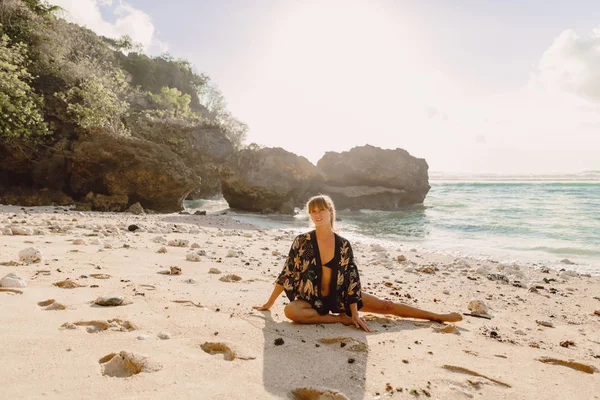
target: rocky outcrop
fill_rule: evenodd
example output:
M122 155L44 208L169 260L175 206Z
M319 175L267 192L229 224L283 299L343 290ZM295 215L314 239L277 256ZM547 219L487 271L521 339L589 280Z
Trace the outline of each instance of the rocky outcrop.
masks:
M313 192L314 186L324 182L324 177L318 169L305 158L296 155L280 148L265 148L257 150L245 149L230 156L222 167L220 175L221 179L223 196L232 208L250 211L292 213L295 206L303 203Z
M22 151L0 146L0 151L6 162L0 166L0 201L6 204L34 205L65 204L81 203L79 208L103 211L124 211L132 204L138 202L145 208L161 212L174 212L182 209L182 202L189 192L200 185L200 177L188 167L166 146L144 140L100 134L83 136L74 140L63 139L50 147L35 150L24 147Z
M193 169L201 178L202 182L200 186L189 194L187 198L191 200L203 198L208 198L217 196L221 194L221 184L219 171L220 167L230 155L234 154L234 147L230 140L221 132L215 129L199 128L186 132L185 139L187 143L187 151L184 158L186 165Z
M406 151L402 149L389 150L368 145L354 148L349 151L340 153L328 152L316 164L326 177L326 185L319 187L320 191L330 195L338 208L394 210L408 205L422 203L430 188L428 181L428 166L425 160L413 157Z
M68 158L69 188L73 196L81 197L91 193L100 194L110 196L127 196L128 200L122 211L126 209L127 204L138 202L145 208L161 212L172 212L181 210L183 201L189 192L200 185L200 178L189 168L167 147L151 142L134 139L113 137L106 135L91 135L83 139L75 142Z

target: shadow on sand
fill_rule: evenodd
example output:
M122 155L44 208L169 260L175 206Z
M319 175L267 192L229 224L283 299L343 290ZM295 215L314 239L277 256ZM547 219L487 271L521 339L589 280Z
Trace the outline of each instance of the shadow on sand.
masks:
M368 337L376 336L382 332L399 332L410 329L427 329L431 323L425 322L416 324L412 321L404 320L391 320L384 317L370 317L370 327L380 331L369 333L339 324L320 325L301 325L288 322L277 322L272 318L271 311L266 311L257 317L265 320L263 331L264 337L264 352L263 377L265 389L276 396L300 400L335 399L363 399L365 395L365 384L369 349Z

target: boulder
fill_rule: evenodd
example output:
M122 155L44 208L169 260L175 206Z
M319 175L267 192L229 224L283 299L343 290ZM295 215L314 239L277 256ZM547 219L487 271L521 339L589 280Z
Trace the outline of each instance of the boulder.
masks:
M334 152L328 152L318 161L317 166L326 175L326 185L320 187L319 191L330 195L338 208L394 210L408 205L422 203L430 188L428 181L428 166L425 160L413 157L406 151L402 149L389 150L367 145L359 147L354 147L350 151L338 153Z
M178 156L165 146L143 140L105 135L89 135L73 143L68 162L70 191L75 195L84 196L91 192L96 193L92 197L92 201L100 194L107 196L117 196L121 199L127 197L129 205L138 201L143 207L162 212L173 212L181 210L183 201L190 191L199 186L200 178L180 160ZM120 211L126 210L126 203Z
M229 156L233 154L235 150L233 144L223 133L216 129L212 128L197 128L187 131L185 138L188 144L188 149L185 158L185 163L197 173L201 178L202 183L199 187L190 192L187 199L191 200L198 199L215 197L221 194L221 184L219 171L220 167Z
M280 148L271 148L253 149L247 148L231 155L221 168L220 175L223 195L230 207L247 211L293 213L294 206L300 206L310 195L314 194L314 187L324 181L324 177L317 167L304 158Z

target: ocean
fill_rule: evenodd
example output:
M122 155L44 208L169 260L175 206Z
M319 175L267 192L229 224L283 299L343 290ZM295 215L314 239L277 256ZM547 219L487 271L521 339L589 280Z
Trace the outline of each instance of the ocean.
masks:
M430 174L431 189L422 205L411 206L399 211L351 210L338 210L337 230L345 237L365 243L378 243L393 249L426 251L479 259L489 259L508 264L544 266L556 269L564 268L600 276L600 170L580 174L519 176ZM231 218L264 227L293 230L299 232L308 230L308 216L304 210L294 216L258 214L229 210L225 199L186 201L186 208L207 210L208 214L227 210ZM573 263L560 262L565 259Z

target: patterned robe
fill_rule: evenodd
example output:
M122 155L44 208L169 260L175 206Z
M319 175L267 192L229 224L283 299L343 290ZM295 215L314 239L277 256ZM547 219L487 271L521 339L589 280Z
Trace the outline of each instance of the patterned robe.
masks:
M275 283L282 285L288 298L292 301L296 299L303 300L309 303L321 314L327 313L327 309L323 301L321 290L322 263L320 258L316 236L315 230L296 237L291 247L284 268ZM332 270L331 278L335 285L335 290L329 293L333 297L339 311L351 316L350 304L356 303L359 310L362 306L361 287L358 269L355 263L350 242L335 233L335 246L334 259L339 260ZM335 274L337 270L337 278Z

